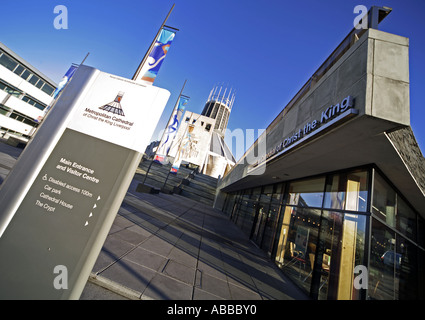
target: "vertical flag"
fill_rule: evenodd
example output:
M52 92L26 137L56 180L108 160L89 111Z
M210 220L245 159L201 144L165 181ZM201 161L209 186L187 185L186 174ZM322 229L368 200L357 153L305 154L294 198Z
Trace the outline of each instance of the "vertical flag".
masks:
M188 102L189 98L185 96L180 96L178 102L168 123L155 155L154 161L158 162L163 164L168 153L180 123L181 118L184 112L186 106Z
M154 46L142 68L135 81L142 82L149 85L152 85L156 77L164 59L175 36L175 32L163 28L157 38L155 42Z
M60 82L53 95L54 100L63 89L66 85L71 79L73 75L78 67L78 65L72 64Z
M194 127L192 124L188 124L182 139L181 144L175 158L169 173L177 174L178 171L180 166L183 159L183 154L187 154L188 151L190 151L193 138L192 133L194 129Z
M53 94L53 100L57 98L59 94L64 88L71 79L75 72L78 67L78 65L74 64L72 64L59 83L57 88L56 89ZM39 123L44 119L51 107L53 103L53 102L51 104L47 106L44 110L44 114L36 119L34 119L35 121Z
M175 174L177 174L181 163L182 162L181 159L178 159L174 161L170 170L170 173Z

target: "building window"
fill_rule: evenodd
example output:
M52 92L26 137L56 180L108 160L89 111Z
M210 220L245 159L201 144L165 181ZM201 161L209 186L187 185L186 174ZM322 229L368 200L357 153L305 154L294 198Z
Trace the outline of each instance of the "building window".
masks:
M335 174L328 177L324 199L324 208L357 211L366 212L368 207L368 172L363 170L344 173Z
M27 70L26 70L21 74L21 78L23 78L25 80L29 79L27 78L32 74Z
M369 194L369 189L368 180L369 172L364 170L357 171L351 172L347 174L347 185L345 206L345 210L365 212L368 210Z
M324 190L325 188L325 176L316 178L299 181L292 182L289 187L289 195L287 204L294 205L305 207L322 207Z
M321 212L317 209L287 206L284 213L284 224L282 227L283 232L281 233L276 258L278 265L284 269L286 274L296 281L299 285L307 291L310 291L310 287L313 273L315 254L318 240Z
M10 85L3 82L0 82L0 90L7 92L7 93L16 97L41 110L45 110L46 106L45 104L39 102L27 95L23 95L23 94L20 90L16 89Z
M382 220L388 225L392 227L396 227L396 193L382 177L376 171L375 173L374 184L372 209L372 213Z
M372 224L371 250L370 254L369 273L368 285L373 290L368 290L369 299L380 300L394 300L394 277L395 269L400 267L400 255L395 254L395 233L383 224L375 219L373 219Z
M38 102L26 95L22 98L22 100L35 107L41 110L43 110L47 107L45 105Z
M18 98L22 95L22 92L16 89L10 85L2 82L0 82L0 90L2 90L8 93L9 94L14 96Z
M0 64L12 71L19 76L33 85L40 89L47 94L51 96L54 92L55 88L49 85L42 80L37 75L33 74L27 69L5 53L0 50Z
M371 254L369 272L369 289L368 291L370 299L379 300L392 300L397 299L401 300L410 299L417 299L421 285L423 288L423 276L419 277L422 281L418 281L418 253L418 248L402 236L397 234L382 223L373 218L372 225Z
M0 64L2 65L11 71L13 71L18 64L18 63L9 57L5 54L3 53L0 57Z
M414 210L410 207L390 184L377 172L374 173L374 194L372 206L372 214L390 227L395 228L410 239L416 242L417 240L417 215Z
M35 86L39 79L39 77L37 77L37 76L33 74L29 80L27 81L30 83Z
M36 84L36 87L40 89L45 83L44 81L40 79Z
M35 119L30 118L27 116L21 113L11 109L7 108L7 109L11 110L8 113L10 118L29 125L35 127L39 124L33 120Z
M18 65L14 71L14 73L20 76L25 69L22 65Z
M55 88L51 86L46 83L45 83L43 87L41 89L42 91L51 96L53 93L55 89Z
M416 241L417 228L416 215L415 213L403 199L397 194L397 222L396 226L399 231L406 236L411 239Z
M0 114L2 114L6 116L12 112L12 110L11 109L7 107L2 104L0 104Z
M340 174L335 174L330 177L328 182L326 186L326 190L324 198L324 207L331 209L338 209L342 210L345 209L346 184L346 179Z

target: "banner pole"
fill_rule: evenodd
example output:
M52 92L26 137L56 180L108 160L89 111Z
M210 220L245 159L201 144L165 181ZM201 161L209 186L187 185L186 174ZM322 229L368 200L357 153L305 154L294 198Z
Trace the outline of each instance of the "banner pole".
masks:
M87 58L89 56L90 52L88 52L83 60L80 64L80 65L84 65L83 64Z

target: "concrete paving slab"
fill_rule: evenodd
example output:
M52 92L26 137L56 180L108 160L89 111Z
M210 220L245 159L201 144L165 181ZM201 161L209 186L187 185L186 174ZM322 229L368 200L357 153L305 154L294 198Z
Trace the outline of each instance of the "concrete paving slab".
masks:
M174 245L180 238L182 236L183 232L177 229L171 225L169 225L160 230L156 233L156 236L168 242L169 243Z
M142 298L143 299L147 298L165 300L191 300L192 298L193 286L182 282L165 275L157 273L153 279L150 282L147 288L143 291Z
M158 237L151 237L140 245L140 247L152 252L154 252L165 257L170 253L174 246L166 241Z
M99 272L115 261L119 260L120 257L134 247L134 246L127 242L118 238L113 235L107 236L107 238L97 260L94 266L93 270L94 274Z
M155 277L157 273L153 270L140 265L131 261L125 259L121 259L109 267L99 274L102 277L114 282L119 285L133 290L139 293L144 291L149 284L151 280Z
M208 262L200 260L199 260L198 264L197 269L201 271L203 275L208 275L221 280L227 281L227 277L223 265L221 261L215 264Z
M173 278L193 286L195 282L195 275L196 269L194 268L189 267L174 260L170 259L164 268L163 273Z
M115 236L135 246L142 242L143 240L147 239L147 237L141 234L130 230L126 228L123 229L118 231L112 234Z
M199 272L197 275L197 283L199 283L199 289L203 290L203 292L207 292L214 295L226 300L230 300L232 298L230 293L230 289L226 280L226 278L217 278L207 273Z
M196 268L198 261L196 257L194 256L195 252L194 251L191 255L189 252L186 252L178 247L179 246L175 246L172 250L168 256L170 259L175 261L179 263L192 268Z
M148 238L152 233L141 227L135 224L131 225L133 226L127 227L127 230L129 230L133 232L137 233L145 237L146 238Z
M237 285L233 284L234 283L229 283L229 287L232 299L233 300L262 300L260 294L250 289L250 288Z
M162 270L168 260L168 259L153 252L144 249L140 247L137 247L123 257L124 260L128 260L135 263L153 270L158 271Z
M117 226L121 228L119 229L124 229L130 227L134 225L135 224L127 219L128 218L123 217L119 212L115 219L113 223L113 226Z
M194 300L227 300L225 299L224 299L211 293L198 288L194 288L193 299Z

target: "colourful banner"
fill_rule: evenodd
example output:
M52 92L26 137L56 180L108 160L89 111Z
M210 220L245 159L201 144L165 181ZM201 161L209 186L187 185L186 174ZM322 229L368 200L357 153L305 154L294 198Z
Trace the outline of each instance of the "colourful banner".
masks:
M172 166L170 172L170 173L175 174L177 174L181 163L181 160L177 160L179 161L175 161Z
M165 57L174 38L175 32L166 29L162 29L148 58L142 67L142 69L136 81L142 81L145 83L152 85L156 77Z
M156 152L155 156L154 161L164 164L167 156L180 123L183 114L186 106L188 102L189 98L184 96L180 96L180 97L167 126L161 141Z
M194 138L193 134L194 126L195 125L189 124L186 128L179 146L179 148L171 168L170 173L177 174L178 171L183 159L184 155L188 152L192 151L192 145Z

